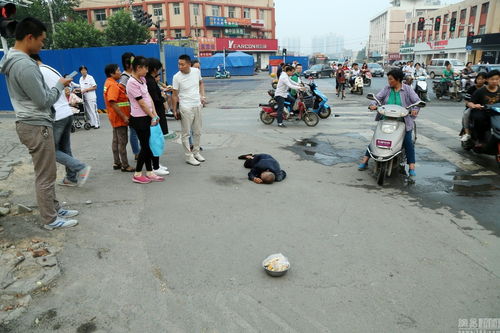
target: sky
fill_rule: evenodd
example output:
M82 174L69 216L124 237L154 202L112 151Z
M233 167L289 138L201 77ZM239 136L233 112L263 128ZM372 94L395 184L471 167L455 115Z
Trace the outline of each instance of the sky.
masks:
M316 35L322 35L332 33L344 36L345 44L345 49L351 49L355 51L362 49L367 44L369 33L369 23L370 19L381 13L390 7L390 0L384 0L279 0L275 0L276 14L277 39L286 38L301 37L301 42L302 52L308 54L313 52L310 45L310 38ZM459 0L445 0L444 3L449 4L460 2Z

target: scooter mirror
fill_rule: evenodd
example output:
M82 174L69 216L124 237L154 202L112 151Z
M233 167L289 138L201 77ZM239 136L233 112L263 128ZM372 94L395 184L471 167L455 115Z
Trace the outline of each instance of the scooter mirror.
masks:
M418 107L422 108L426 106L426 102L423 101L419 101L417 104Z
M375 98L374 94L370 94L372 93L368 94L367 95L367 99L374 100L375 100Z

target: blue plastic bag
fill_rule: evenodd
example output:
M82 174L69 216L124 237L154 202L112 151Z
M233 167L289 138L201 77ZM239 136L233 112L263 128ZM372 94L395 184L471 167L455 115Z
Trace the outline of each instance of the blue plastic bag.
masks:
M158 123L156 126L151 126L150 129L150 138L149 142L150 148L153 154L153 156L158 157L162 155L164 151L165 142L162 131L161 127Z

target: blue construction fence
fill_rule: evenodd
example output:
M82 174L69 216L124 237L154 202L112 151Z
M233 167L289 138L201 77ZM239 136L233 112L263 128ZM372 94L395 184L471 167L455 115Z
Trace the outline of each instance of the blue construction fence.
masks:
M83 65L88 68L88 73L93 76L98 86L97 92L96 90L98 107L104 110L105 106L103 96L103 88L106 77L104 71L105 66L112 63L118 64L123 71L121 63L121 55L126 52L131 52L137 55L141 55L145 57L151 57L160 58L160 51L157 44L147 44L145 45L137 45L106 47L92 48L81 48L57 50L42 50L40 56L44 63L54 68L64 75L78 70L79 67ZM194 56L193 49L173 46L168 45L164 47L165 55L166 72L168 82L172 82L172 77L178 71L177 62L178 55L185 53ZM13 110L8 92L4 75L0 75L0 110L4 111ZM79 73L74 79L74 83L78 83L81 76ZM3 57L3 52L0 52L0 57Z

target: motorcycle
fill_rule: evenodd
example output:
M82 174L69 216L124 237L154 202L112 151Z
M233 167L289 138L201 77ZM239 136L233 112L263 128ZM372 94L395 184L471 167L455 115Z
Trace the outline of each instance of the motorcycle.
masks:
M417 80L415 90L420 99L424 101L428 101L427 96L427 77L423 75L419 76L415 79Z
M320 118L318 114L307 107L304 101L304 97L302 92L298 92L296 104L297 104L296 110L294 111L294 106L290 102L285 100L283 114L283 120L303 120L307 126L312 127L316 126L318 123ZM260 115L260 119L264 124L269 125L273 123L275 118L277 118L277 111L278 107L276 102L274 99L274 91L273 93L273 97L268 104L259 104L259 107L261 107ZM271 90L267 92L271 95ZM311 98L314 100L314 97Z
M372 78L372 74L369 70L364 72L363 73L362 78L363 76L363 82L364 86L370 87L371 85Z
M305 102L307 108L312 108L313 112L317 113L320 118L324 119L328 118L331 114L331 108L328 103L328 99L317 87L312 77L309 77L310 82L307 84L309 88L309 95L304 98ZM308 103L309 99L307 99L312 96L314 97L311 104Z
M471 150L479 154L496 155L497 166L500 168L500 103L489 105L485 105L482 110L482 112L486 112L490 117L490 121L491 127L489 131L485 133L481 143L474 129L474 123L471 121L470 125L471 129L471 138L466 142L461 141L461 145L464 150L469 151ZM464 134L464 129L461 130L460 135Z
M217 71L215 74L215 79L219 79L230 78L231 76L230 72L224 69L220 71Z
M471 87L475 85L475 78L477 77L477 73L465 74L462 73L461 76L462 80L462 88L463 92L465 92Z
M378 185L382 186L386 176L390 177L394 169L399 168L401 173L406 175L405 165L406 163L406 155L404 150L403 143L406 132L406 126L403 118L408 115L412 107L425 107L426 102L420 101L405 108L398 105L384 105L372 94L368 94L366 98L376 101L378 105L378 113L383 117L379 120L368 149L370 156L376 163L375 173ZM414 129L414 136L416 141L416 126Z
M452 82L446 82L448 81L441 82L441 80L433 80L433 90L437 98L439 99L443 97L448 97L452 100L459 102L461 102L463 98L461 87L461 79L459 74L455 72Z
M352 94L354 93L358 93L361 95L363 95L363 89L364 85L362 76L361 75L357 75L359 76L356 76L353 84L350 89L350 93Z

